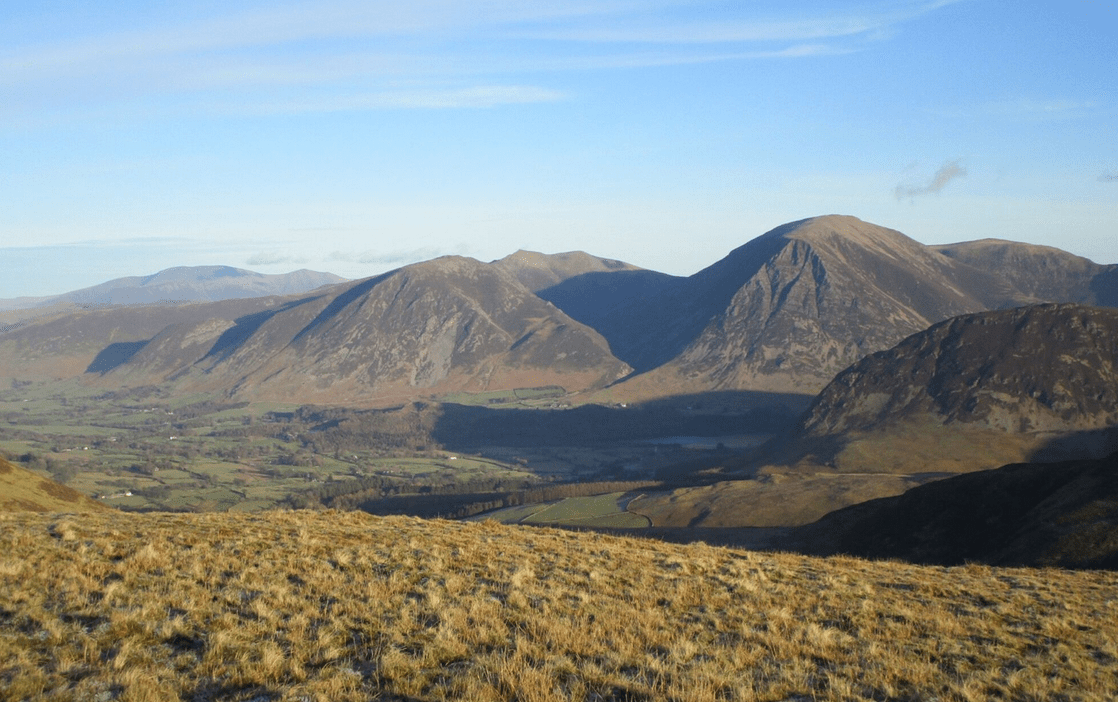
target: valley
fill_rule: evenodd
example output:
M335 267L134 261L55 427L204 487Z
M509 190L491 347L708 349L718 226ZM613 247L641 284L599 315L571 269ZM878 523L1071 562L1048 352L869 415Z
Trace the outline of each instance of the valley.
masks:
M1103 305L1114 300L1115 270L1050 248L990 241L926 247L895 231L846 216L824 216L778 226L692 276L681 279L580 252L548 255L523 251L489 263L453 255L306 292L277 296L245 272L222 268L181 269L80 291L84 296L153 288L133 299L23 319L0 332L0 450L25 466L116 507L132 510L216 511L345 506L382 514L471 517L486 513L510 523L690 530L799 527L847 506L900 494L931 481L1015 462L1100 457L1113 449L1116 319ZM196 299L161 307L142 296L191 289Z
M790 414L767 417L686 413L668 407L551 409L558 398L553 387L452 396L458 403L417 403L377 410L354 410L265 402L220 402L199 394L179 398L153 387L115 394L69 381L21 384L0 393L0 450L22 465L122 510L243 511L318 504L328 492L330 504L344 494L395 498L396 510L409 510L406 495L428 500L443 494L446 514L459 508L461 494L505 493L568 483L594 484L623 480L659 483L679 479L678 466L741 454L745 449L717 448L719 436L756 431L755 443L792 421ZM680 428L710 435L713 442L702 449L659 440Z

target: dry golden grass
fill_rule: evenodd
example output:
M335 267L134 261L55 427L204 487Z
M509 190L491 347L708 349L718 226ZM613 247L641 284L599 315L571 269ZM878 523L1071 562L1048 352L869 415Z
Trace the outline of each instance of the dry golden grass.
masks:
M0 458L0 512L17 511L51 512L68 511L76 512L103 511L109 508L69 487L42 477L22 467Z
M698 544L685 546L583 533L342 513L274 512L253 514L142 515L118 513L72 516L24 514L0 515L0 689L7 700L368 700L900 700L1108 700L1118 698L1118 574L969 567L951 569L740 551Z

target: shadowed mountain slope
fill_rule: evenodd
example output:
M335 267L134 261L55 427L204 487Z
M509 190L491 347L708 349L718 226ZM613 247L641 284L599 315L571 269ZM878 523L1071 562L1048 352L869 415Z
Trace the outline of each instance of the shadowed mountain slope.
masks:
M950 565L977 562L999 565L1054 566L1070 568L1118 568L1118 453L1101 459L1039 464L1018 464L954 477L914 488L901 495L858 504L830 514L799 532L804 552L827 555L841 553L870 558L897 558L916 563Z
M794 430L768 444L756 458L722 469L726 482L650 496L630 503L630 509L650 518L655 526L787 526L805 523L835 509L867 499L897 494L917 484L955 474L991 469L1014 462L1097 458L1118 449L1118 310L1070 305L1042 305L959 316L909 337L891 349L868 356L838 375L817 397Z

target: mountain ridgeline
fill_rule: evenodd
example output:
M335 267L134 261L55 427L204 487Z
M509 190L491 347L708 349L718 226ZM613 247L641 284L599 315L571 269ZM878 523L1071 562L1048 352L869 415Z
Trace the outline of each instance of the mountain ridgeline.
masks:
M574 393L608 389L608 398L622 401L717 391L755 391L814 394L846 367L936 323L963 314L1049 302L1113 305L1118 301L1118 266L1102 266L1055 249L1005 242L979 242L929 247L892 230L845 216L824 216L787 224L754 239L691 277L671 276L579 252L549 255L521 251L489 264L462 257L446 257L408 266L376 277L292 295L180 305L164 314L147 307L84 311L32 320L0 333L0 376L45 378L78 375L108 385L173 384L179 391L217 391L243 399L290 399L372 405L461 391L474 392L555 385Z

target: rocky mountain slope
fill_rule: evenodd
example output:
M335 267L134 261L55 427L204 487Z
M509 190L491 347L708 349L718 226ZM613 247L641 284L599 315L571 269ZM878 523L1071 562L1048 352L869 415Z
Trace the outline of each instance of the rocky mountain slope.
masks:
M668 353L648 351L649 360L658 361L650 374L628 381L636 389L673 386L681 391L731 388L815 393L839 371L868 353L886 348L905 337L945 318L1007 304L1023 297L1013 287L993 275L946 256L895 231L844 216L824 216L787 224L749 242L717 263L674 286L639 310L626 310L612 321L616 326L602 332L613 344L656 349L656 337L661 336ZM645 370L640 358L629 362Z
M913 335L889 350L871 354L837 376L816 398L803 423L802 436L811 438L886 427L892 423L915 420L949 425L966 425L1008 432L1065 432L1098 429L1118 425L1118 310L1066 304L1035 306L960 316Z
M968 474L916 487L901 495L858 504L830 514L799 532L803 550L818 554L844 553L869 558L891 558L926 564L955 565L971 562L1073 568L1118 568L1118 453L1099 459L1052 463L1024 463Z
M441 392L560 385L572 391L606 384L627 373L629 368L612 356L601 336L540 299L506 271L467 258L444 257L306 297L287 299L277 306L230 321L206 320L165 327L109 376L138 382L174 382L187 389L224 391L240 397L298 397L303 401L355 402Z

